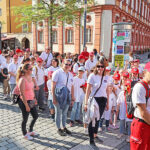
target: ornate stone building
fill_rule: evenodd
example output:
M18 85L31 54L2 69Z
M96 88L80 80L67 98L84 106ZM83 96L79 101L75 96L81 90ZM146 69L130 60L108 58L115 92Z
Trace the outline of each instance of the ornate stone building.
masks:
M105 55L109 58L111 56L112 46L112 24L119 22L133 22L132 37L130 50L136 52L140 52L142 53L150 49L150 5L148 1L144 0L96 0L96 5L92 7L90 12L87 15L87 29L86 33L87 47L88 51L92 51L95 47L98 51L103 50ZM83 49L83 31L84 19L82 15L79 20L73 25L66 24L60 24L56 23L56 26L53 27L53 47L54 51L57 51L61 53L69 52L76 53L80 53ZM43 51L47 47L49 47L50 39L48 20L45 20L41 23L33 24L32 30L33 34L33 49L39 51ZM38 0L32 0L33 6Z

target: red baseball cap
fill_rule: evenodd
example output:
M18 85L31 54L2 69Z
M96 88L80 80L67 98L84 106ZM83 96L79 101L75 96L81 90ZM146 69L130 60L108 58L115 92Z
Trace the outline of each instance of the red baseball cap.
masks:
M30 52L30 49L28 48L27 47L26 52Z
M54 71L49 71L48 74L48 76L52 76L53 72Z
M87 83L86 83L82 85L81 84L80 88L85 87L86 88L87 87Z
M116 80L120 80L120 74L118 73L116 73L113 75L113 79Z
M19 49L16 49L16 53L22 53L23 51Z
M2 54L2 50L0 50L0 54Z
M108 65L108 67L106 67L106 71L111 71L111 69Z
M16 55L14 55L13 58L18 58L18 56Z
M144 69L148 71L149 73L150 71L150 62L146 63L146 64Z
M89 55L90 56L94 56L94 52L90 52Z
M134 62L138 62L139 64L140 60L139 59L135 59Z
M131 86L131 82L133 82L129 79L126 80L124 85L127 86Z
M125 77L129 78L129 73L125 71L126 72L123 72L122 76Z
M43 62L43 59L40 57L38 57L36 61L39 62Z
M134 73L139 74L139 69L137 68L132 68L131 71L131 73Z
M78 59L80 60L83 59L85 60L85 57L83 55L79 55Z

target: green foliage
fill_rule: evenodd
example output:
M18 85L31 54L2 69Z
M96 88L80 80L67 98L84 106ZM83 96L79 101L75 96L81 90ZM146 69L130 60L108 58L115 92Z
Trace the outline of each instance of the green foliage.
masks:
M82 14L84 11L84 1L80 0L41 0L38 4L34 6L26 4L18 7L13 7L13 9L12 9L17 17L15 21L19 22L19 26L21 26L26 23L31 22L36 22L49 18L50 27L51 26L53 26L57 19L57 21L60 21L73 22L77 19L79 18L79 14ZM88 0L88 5L90 5L90 6L94 4L94 0Z

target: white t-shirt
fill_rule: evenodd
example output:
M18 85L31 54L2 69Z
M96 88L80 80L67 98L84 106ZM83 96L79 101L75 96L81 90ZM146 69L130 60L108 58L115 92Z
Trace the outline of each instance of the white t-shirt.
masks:
M116 86L116 84L112 85L116 88L116 93L117 97L118 97L121 91L121 88L119 86L119 82Z
M81 80L80 78L76 76L76 77L73 78L74 94L75 100L75 102L81 102L81 97L83 94L84 93L82 88L79 87L84 84L85 84L85 80L82 78Z
M126 107L125 102L124 91L121 91L118 97L117 101L117 105L120 104L120 108L119 117L120 120L124 120L126 117Z
M69 71L68 73L64 72L65 71L61 68L57 70L53 73L52 77L52 81L55 82L56 82L56 88L61 88L66 86L67 83L68 90L69 88L70 92L73 84L73 76ZM67 77L68 79L68 84L67 81Z
M85 64L85 69L88 70L89 73L91 69L96 66L97 61L94 59L93 62L89 59L88 59Z
M146 104L146 92L145 87L140 83L138 83L134 86L132 94L132 99L134 107L137 105L135 104ZM136 117L142 119L140 112L138 108L135 108L134 115ZM147 104L147 109L149 112L150 114L150 99L149 97Z
M48 93L49 91L48 100L52 100L52 96L51 87L51 79L50 79L47 81Z
M10 63L8 67L8 72L11 72L15 74L17 73L17 70L19 66L19 64ZM9 84L16 84L16 77L10 75Z
M91 94L91 96L93 96L98 88L99 88L101 81L102 76L96 75L93 73L91 74L90 74L88 78L87 83L92 85ZM107 98L106 88L107 88L109 80L108 76L104 76L103 79L101 87L96 94L95 97L106 97Z
M41 52L43 53L39 56L45 61L47 60L47 62L46 67L50 67L51 63L51 61L53 58L53 57L52 53L48 54L45 52ZM47 59L48 57L48 61Z
M45 73L45 69L43 67L39 68L40 67L37 66L33 67L32 76L32 77L36 79L36 82L39 87L41 85L44 84L45 80L44 79Z
M52 66L48 68L45 70L45 75L48 76L48 72L50 71L54 71L53 72L59 69L61 67L56 67L56 68Z

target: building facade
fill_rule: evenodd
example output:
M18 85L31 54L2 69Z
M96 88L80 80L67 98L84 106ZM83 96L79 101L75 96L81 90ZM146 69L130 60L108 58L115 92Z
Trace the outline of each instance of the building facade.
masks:
M87 28L86 35L87 47L88 51L92 51L95 47L98 51L103 50L105 55L111 58L113 33L112 30L112 24L120 22L133 22L132 37L130 48L131 51L138 52L142 53L149 50L150 46L150 6L148 1L142 0L96 0L96 5L92 7L90 11L87 15ZM80 53L83 49L83 35L84 17L80 15L80 19L73 25L65 23L56 23L56 26L53 27L53 50L62 53L70 52L75 53ZM47 47L49 47L50 39L48 20L45 20L41 23L34 23L32 27L33 35L33 49L39 51L43 51ZM32 0L33 5L37 3L37 0Z
M2 25L2 44L3 48L9 47L13 49L14 48L17 46L29 48L30 47L32 47L32 41L31 24L25 24L20 27L17 27L19 23L20 22L16 22L16 17L13 10L13 7L15 7L23 5L32 5L32 1L25 2L27 1L25 0L0 0L0 20L3 24Z

